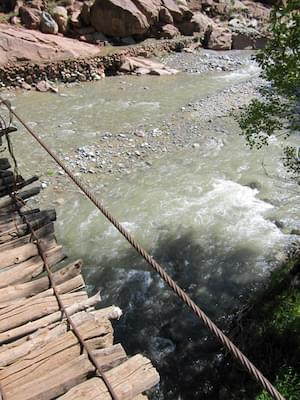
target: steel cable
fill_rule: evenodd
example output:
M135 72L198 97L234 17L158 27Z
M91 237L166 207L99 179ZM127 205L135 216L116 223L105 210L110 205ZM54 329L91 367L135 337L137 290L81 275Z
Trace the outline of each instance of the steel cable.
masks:
M70 178L102 213L115 227L138 253L139 253L177 295L197 316L204 324L207 328L221 343L231 354L248 372L275 400L286 400L262 373L237 347L216 325L205 313L184 291L167 273L159 264L135 239L117 220L110 212L82 182L73 173L57 156L47 145L26 123L11 107L8 102L0 98L0 100L26 129L31 135L54 160L65 172Z

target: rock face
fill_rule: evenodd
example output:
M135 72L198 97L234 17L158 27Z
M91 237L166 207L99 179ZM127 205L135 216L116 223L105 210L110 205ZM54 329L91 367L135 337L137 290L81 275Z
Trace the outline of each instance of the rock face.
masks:
M140 35L145 33L150 28L150 24L147 18L134 3L132 0L96 0L91 9L91 24L96 30L105 34L105 35L121 37L135 35Z
M44 34L38 31L28 30L20 27L10 26L6 24L0 24L0 64L4 65L10 62L23 61L37 61L56 60L94 56L98 55L99 49L97 46L92 45L75 40L58 36Z

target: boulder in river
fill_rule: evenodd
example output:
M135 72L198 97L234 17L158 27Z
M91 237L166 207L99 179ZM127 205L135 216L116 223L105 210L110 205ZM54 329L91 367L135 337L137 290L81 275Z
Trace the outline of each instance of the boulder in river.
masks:
M58 89L47 81L43 80L41 81L39 81L36 85L36 90L40 92L50 92L57 93L58 91Z
M153 75L172 75L178 73L178 71L155 61L154 61L140 57L135 57L123 56L122 63L119 71L130 74L144 75L148 74Z

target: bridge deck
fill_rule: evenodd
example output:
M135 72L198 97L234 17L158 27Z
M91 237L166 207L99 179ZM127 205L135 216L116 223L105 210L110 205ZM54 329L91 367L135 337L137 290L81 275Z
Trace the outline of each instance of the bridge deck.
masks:
M33 228L40 247L51 269L60 298L88 347L92 352L119 400L141 399L145 398L141 393L158 383L159 375L148 359L139 354L132 357L127 356L121 344L113 344L113 329L110 321L121 317L121 310L117 307L95 308L101 299L99 293L89 298L81 272L82 260L68 262L63 249L57 242L54 230L55 210L28 209L25 204L20 210L20 205L11 194L17 188L18 198L25 201L40 192L40 187L32 184L37 181L36 177L16 183L8 160L3 157L0 161L0 400L74 400L111 399L112 397L107 386L97 372L95 366L79 343L78 338L69 325L61 309L47 275L43 258L27 222Z

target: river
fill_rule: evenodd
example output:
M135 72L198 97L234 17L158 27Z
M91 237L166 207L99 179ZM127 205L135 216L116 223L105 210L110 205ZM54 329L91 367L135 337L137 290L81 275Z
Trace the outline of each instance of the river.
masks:
M142 128L147 132L168 132L164 144L155 147L156 137L152 134L141 140L154 144L146 154L147 163L140 163L140 157L135 157L123 175L98 173L81 175L127 229L162 263L170 274L199 305L222 327L226 328L226 322L263 282L278 263L286 247L295 238L288 233L294 228L298 228L299 206L297 185L289 180L278 159L280 152L280 142L274 139L271 147L259 152L249 150L240 136L236 122L229 116L216 116L205 122L201 100L258 76L257 68L250 62L237 71L231 72L183 73L170 77L113 77L100 82L60 88L60 95L31 92L12 97L12 103L50 145L69 161L75 154L78 147L98 144L98 150L102 152L103 135L111 135L112 139L130 137L130 133ZM14 139L21 169L38 171L46 181L57 182L57 191L48 187L41 198L46 205L59 198L57 230L58 236L71 258L82 258L85 264L84 273L91 293L101 289L103 301L101 306L115 304L123 309L123 317L114 324L116 339L121 341L129 354L140 352L150 357L161 373L161 384L150 394L153 400L210 398L214 385L222 385L214 375L213 364L222 358L219 347L195 317L176 298L161 280L134 252L114 228L105 221L86 199L71 186L65 184L64 177L49 172L55 169L38 146L25 139L30 151L24 151L25 136ZM105 156L114 169L114 157L122 157L113 146Z

